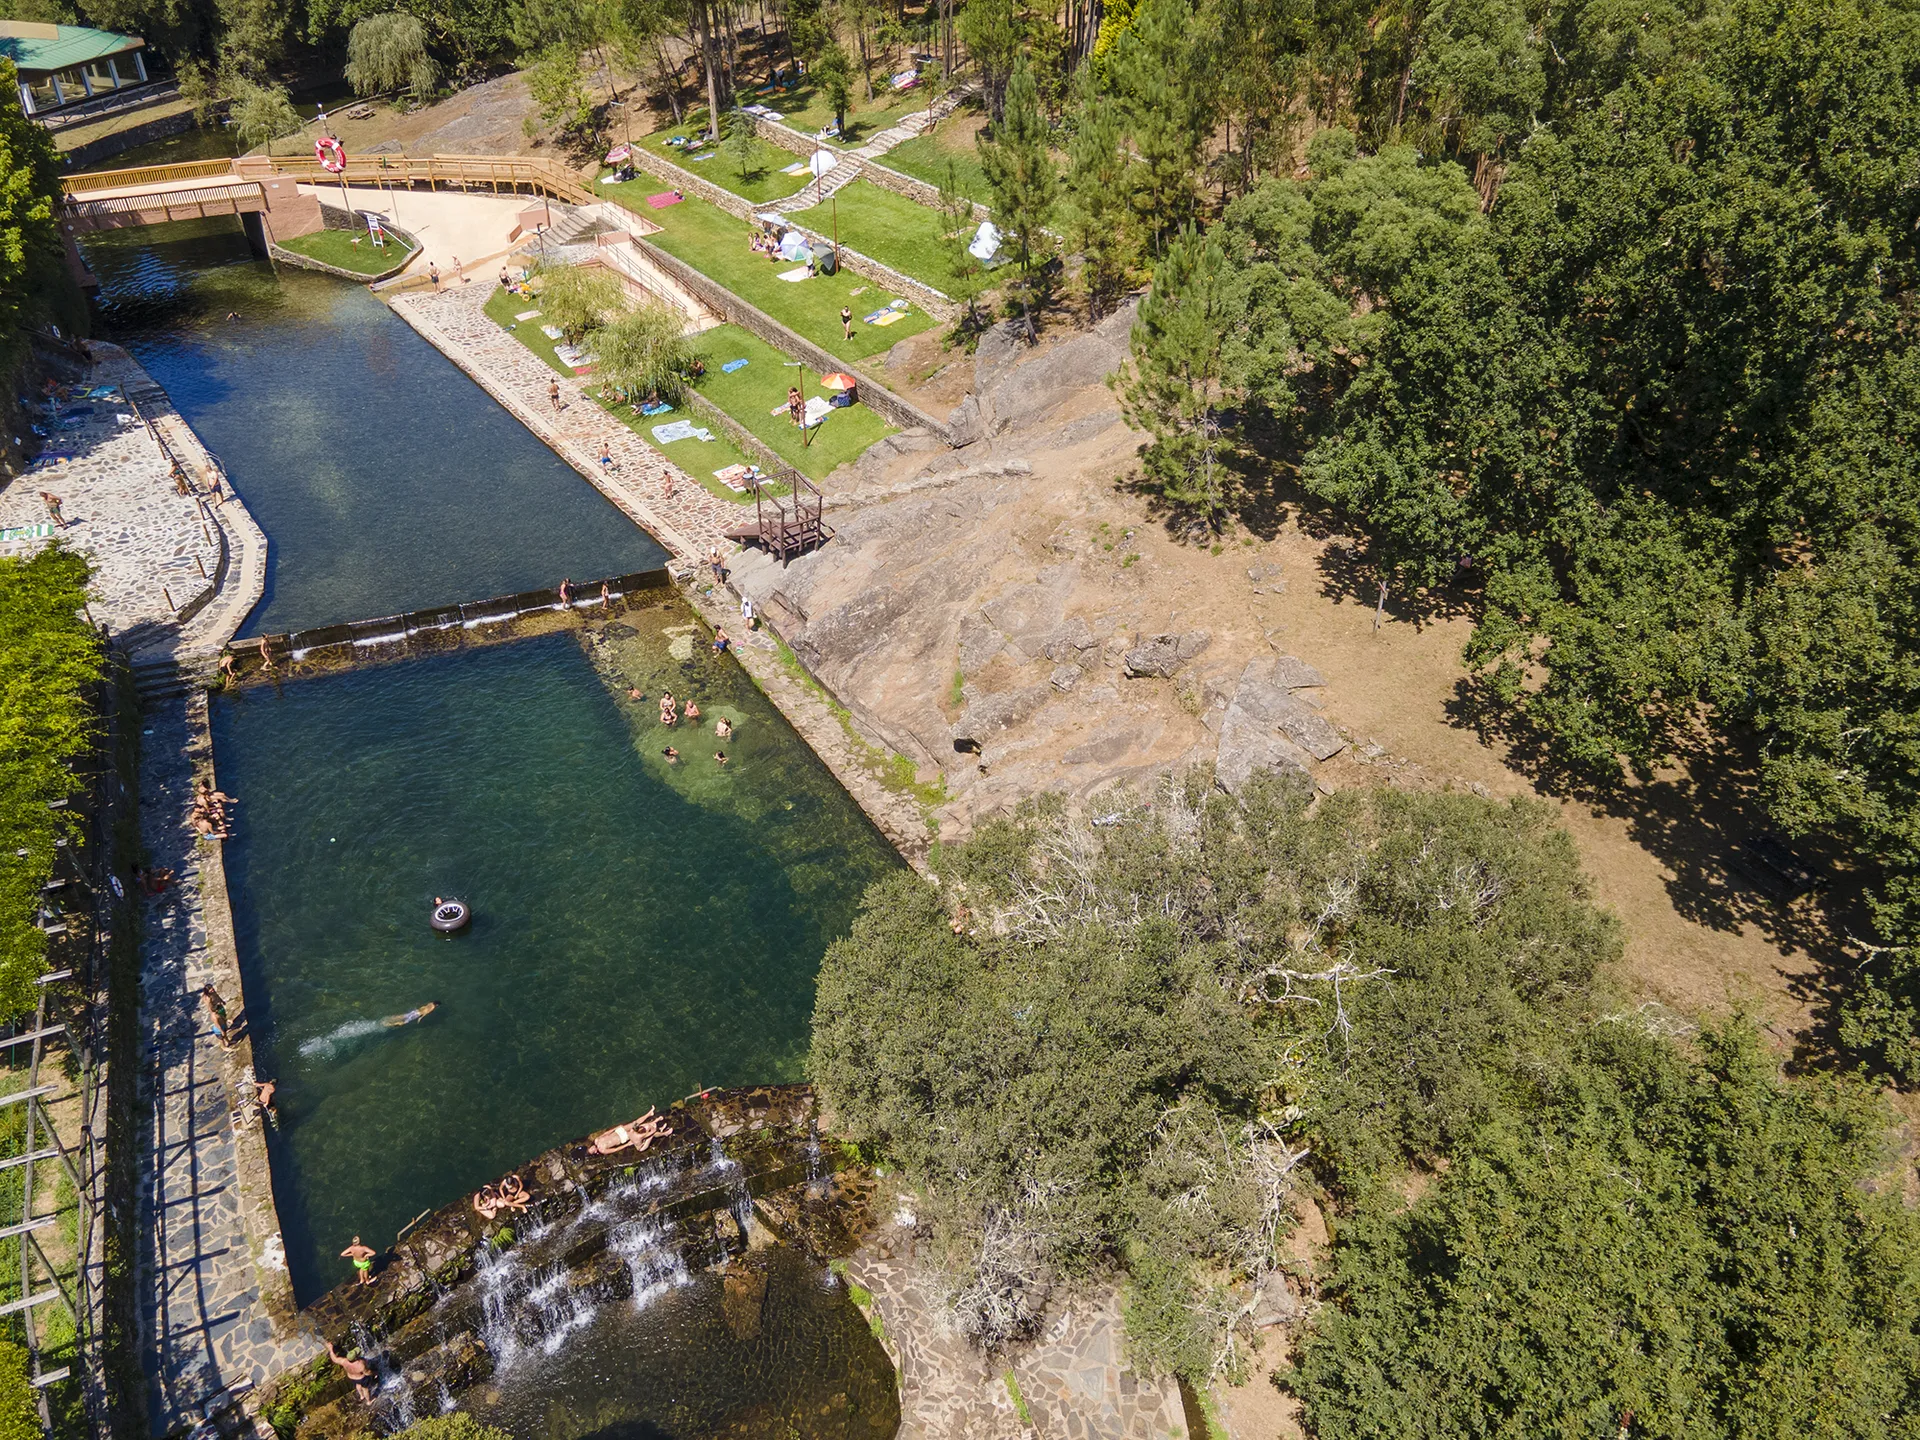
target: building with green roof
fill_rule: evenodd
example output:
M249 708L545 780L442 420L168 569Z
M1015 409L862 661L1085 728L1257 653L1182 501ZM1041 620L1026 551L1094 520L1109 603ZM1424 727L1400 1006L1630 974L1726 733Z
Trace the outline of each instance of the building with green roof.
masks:
M12 59L18 71L19 100L27 115L42 114L148 81L143 38L77 26L0 19L0 57Z

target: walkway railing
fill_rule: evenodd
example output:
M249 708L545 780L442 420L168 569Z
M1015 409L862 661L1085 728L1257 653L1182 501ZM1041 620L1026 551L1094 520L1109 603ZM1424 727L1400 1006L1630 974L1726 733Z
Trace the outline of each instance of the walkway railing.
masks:
M592 204L600 198L565 166L543 159L508 157L374 155L351 157L343 174L330 173L313 158L248 156L231 162L236 173L251 178L286 176L317 185L350 185L407 186L424 183L432 187L447 185L470 189L484 186L499 194L503 187L511 194L522 187L575 204Z
M63 187L69 196L86 192L133 186L216 177L235 173L235 162L225 158L86 173L63 177Z
M197 216L222 215L266 208L263 187L256 181L235 184L95 198L69 197L65 214L71 219L97 218L109 215L163 211L172 219L174 211L191 211Z

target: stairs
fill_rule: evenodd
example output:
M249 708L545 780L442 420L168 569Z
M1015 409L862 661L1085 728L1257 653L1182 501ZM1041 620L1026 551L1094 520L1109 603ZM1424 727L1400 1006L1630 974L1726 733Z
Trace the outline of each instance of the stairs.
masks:
M130 664L136 694L143 703L149 703L186 694L200 682L199 674L181 665L170 653L148 652L134 655Z

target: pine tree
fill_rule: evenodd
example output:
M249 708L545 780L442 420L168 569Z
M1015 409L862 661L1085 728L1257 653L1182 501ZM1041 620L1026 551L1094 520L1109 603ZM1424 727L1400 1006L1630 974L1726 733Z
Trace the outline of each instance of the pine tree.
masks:
M985 284L984 266L969 248L977 232L972 198L964 192L955 164L950 160L939 193L940 233L946 248L950 278L947 286L950 297L966 306L966 315L961 328L964 333L977 334L982 328L975 304Z
M1124 132L1118 103L1095 83L1091 66L1083 67L1077 82L1077 126L1069 148L1069 167L1065 182L1071 242L1084 257L1083 278L1091 317L1096 318L1107 309L1124 286L1137 248L1137 229L1133 216L1131 167L1123 150Z
M1126 98L1128 129L1140 162L1140 182L1134 190L1134 206L1156 250L1169 243L1194 216L1201 153L1212 127L1210 91L1196 52L1194 15L1187 0L1150 0L1136 15L1132 27L1118 47L1115 68L1118 87Z
M980 146L981 164L989 190L995 223L1020 267L1019 296L1031 336L1035 268L1052 255L1055 241L1046 229L1053 216L1059 191L1059 176L1048 148L1049 133L1030 68L1023 57L1017 64L1007 85L1005 115L989 142L983 135Z
M1003 117L1009 80L1023 53L1025 37L1012 0L970 0L959 16L959 32L968 52L979 65L990 118L997 125Z
M1216 530L1226 503L1229 476L1221 461L1234 443L1222 387L1224 346L1236 324L1231 277L1222 245L1215 235L1200 236L1190 224L1171 244L1157 268L1131 334L1129 365L1109 380L1120 398L1126 422L1154 437L1143 454L1144 468L1170 502L1198 511Z

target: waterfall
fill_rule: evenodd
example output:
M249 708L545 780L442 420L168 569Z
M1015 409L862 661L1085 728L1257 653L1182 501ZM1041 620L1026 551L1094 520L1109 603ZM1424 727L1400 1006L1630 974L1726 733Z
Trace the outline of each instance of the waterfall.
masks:
M621 1224L609 1231L608 1248L625 1259L632 1278L633 1305L637 1309L644 1309L662 1294L691 1283L691 1277L670 1227L650 1218Z

